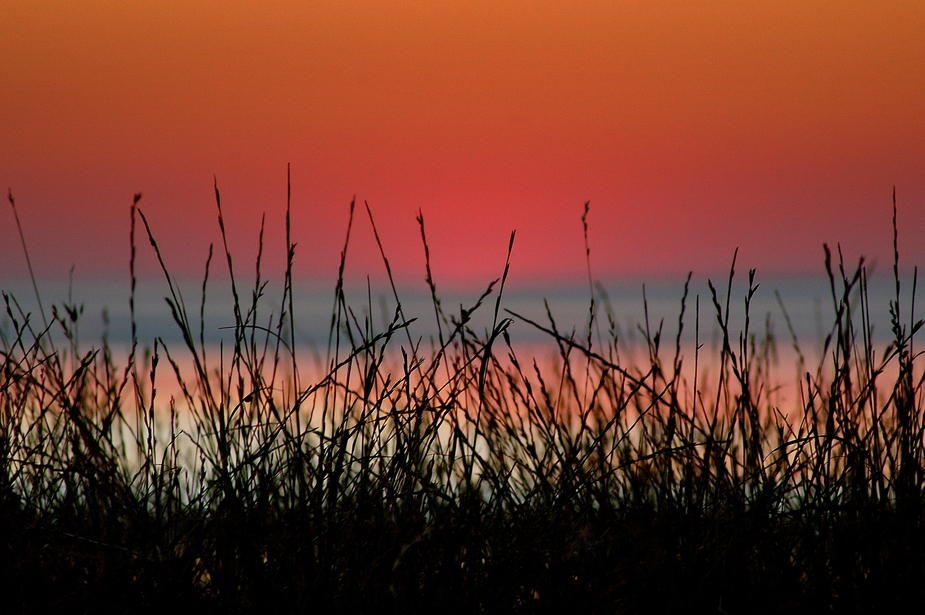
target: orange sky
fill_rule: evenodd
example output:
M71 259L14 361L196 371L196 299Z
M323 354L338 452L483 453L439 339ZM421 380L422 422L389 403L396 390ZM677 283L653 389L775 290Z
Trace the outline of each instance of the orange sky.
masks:
M740 267L769 272L820 271L823 242L839 243L852 260L863 253L887 266L891 255L891 190L897 186L902 256L909 265L925 261L925 2L488 1L100 1L4 0L0 13L0 187L12 189L39 276L111 274L127 273L129 206L136 191L172 267L201 272L210 242L219 242L211 189L216 175L238 263L252 269L261 213L267 213L268 267L282 266L286 163L292 163L294 228L299 276L334 279L351 197L370 203L392 265L401 279L420 280L425 269L415 214L424 211L437 283L488 281L501 273L510 230L517 230L511 277L524 283L585 275L581 212L589 199L592 267L598 278L725 271L737 246ZM0 276L20 276L26 271L10 207L4 203L0 217ZM358 220L348 268L353 276L382 273L365 214Z

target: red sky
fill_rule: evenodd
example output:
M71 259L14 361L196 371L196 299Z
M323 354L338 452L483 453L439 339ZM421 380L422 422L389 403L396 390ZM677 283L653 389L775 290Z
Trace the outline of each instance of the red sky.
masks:
M588 199L592 269L599 278L724 271L738 246L740 267L772 273L821 270L823 242L840 243L849 259L864 254L887 266L891 257L891 190L898 188L901 254L907 264L925 264L925 4L920 0L891 2L751 1L375 1L362 2L5 0L0 9L0 187L12 189L37 274L122 275L128 270L129 206L136 191L171 267L178 271L201 272L210 242L220 242L211 183L216 176L238 264L253 268L260 217L266 212L268 267L282 267L287 162L292 164L293 221L298 276L334 280L351 198L370 203L392 266L401 279L422 280L425 268L415 213L424 212L437 284L487 281L501 274L509 233L517 229L511 276L516 283L585 275L581 214ZM351 275L382 274L364 211L360 208L347 268ZM0 208L0 276L21 276L26 269L9 205Z

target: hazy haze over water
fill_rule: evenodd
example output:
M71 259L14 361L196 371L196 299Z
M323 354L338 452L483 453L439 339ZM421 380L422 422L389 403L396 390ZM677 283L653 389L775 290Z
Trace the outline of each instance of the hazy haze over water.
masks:
M768 321L779 345L789 345L791 339L775 290L786 309L798 339L808 349L819 345L835 321L832 296L827 277L762 277L759 272L755 280L759 286L750 305L750 332L763 338ZM611 315L621 344L643 343L647 305L650 332L654 333L662 322L662 345L666 348L674 345L684 292L684 277L643 281L602 282L596 289L597 326L607 338ZM97 346L105 331L114 350L130 345L129 280L76 279L71 290L71 302L84 308L78 331L83 347ZM512 317L506 309L549 327L544 299L560 332L587 339L591 290L580 282L569 288L505 288L498 318ZM326 346L334 303L334 285L297 285L293 300L298 345ZM135 315L140 343L150 345L157 336L168 343L183 343L165 299L169 292L163 280L139 280L136 291ZM348 304L361 327L371 313L374 331L382 331L395 314L395 300L390 288L379 286L370 290L355 283L345 286ZM215 279L209 281L204 313L206 343L232 342L234 317L228 280ZM717 336L716 313L706 278L692 278L685 306L683 342L695 342L696 302L699 295L699 341L707 346ZM409 327L413 339L437 337L436 319L429 291L422 285L397 289L404 316L418 319ZM891 338L889 303L895 292L894 282L886 272L871 274L868 289L875 344L887 344ZM283 286L278 281L270 281L258 305L258 325L277 327ZM730 301L730 333L738 336L744 325L747 271L735 276ZM202 280L182 280L178 283L197 340L199 333ZM459 318L460 308L472 309L482 292L475 290L463 293L437 288L444 313ZM33 324L41 320L30 281L0 283L3 291L14 296L24 311L32 312ZM42 281L38 284L46 314L51 317L51 305L68 301L68 281ZM481 336L491 327L498 287L475 312L469 327ZM548 335L515 318L508 331L513 341L531 343L549 341ZM905 276L901 291L901 318L908 328L910 321L912 276ZM253 287L237 283L242 312L252 303ZM724 309L728 279L712 279ZM920 300L915 306L916 318L924 316ZM4 313L1 321L8 330L10 317ZM104 325L104 310L109 321Z

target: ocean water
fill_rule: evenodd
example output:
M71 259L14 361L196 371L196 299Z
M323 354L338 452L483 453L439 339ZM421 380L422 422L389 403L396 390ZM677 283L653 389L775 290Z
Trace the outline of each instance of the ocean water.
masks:
M467 324L472 333L486 340L494 322L510 318L507 333L521 363L537 357L541 362L558 351L553 338L527 320L570 337L599 351L617 343L622 361L646 364L651 348L647 342L658 337L660 356L669 365L678 352L688 367L697 359L700 371L708 371L719 355L721 337L713 295L706 278L692 278L685 297L685 276L645 281L603 281L592 291L587 284L504 289L496 315L497 287L472 314ZM825 341L836 321L832 289L826 276L755 277L756 288L746 310L747 274L736 276L729 291L727 278L713 280L722 314L727 309L732 348L738 350L740 337L770 346L775 364L784 379L800 378L796 368L798 349L810 367L825 359ZM117 363L128 355L132 338L129 280L83 279L70 282L41 280L38 284L46 317L51 318L53 308L64 316L68 305L80 313L76 326L81 353L100 346L105 337ZM398 302L391 287L346 284L346 316L356 331L383 332L394 318L400 302L402 317L415 320L393 339L391 348L419 343L424 351L437 345L441 330L430 291L423 285L398 287ZM216 278L207 287L204 304L201 280L181 280L176 285L197 343L201 338L212 357L233 346L235 317L230 283ZM317 363L328 347L335 301L335 284L297 283L292 300L297 352ZM140 348L152 348L155 338L168 347L181 362L188 352L166 299L172 293L163 279L138 280L133 314ZM892 275L871 275L866 286L873 347L882 354L893 338L890 310L896 291ZM27 317L35 328L43 319L30 281L24 280L0 280L0 286L17 321ZM257 315L248 322L276 332L282 308L282 282L270 280L257 301ZM449 290L438 292L445 319L459 321L464 310L472 311L482 290ZM908 331L914 320L925 318L922 302L912 299L913 278L901 279L900 318ZM238 283L237 290L242 311L246 314L253 304L254 288ZM861 325L860 295L856 290L851 295L854 323ZM5 305L0 328L8 340L13 325ZM54 325L51 332L60 337L62 327ZM835 288L839 297L845 291L840 285Z
M616 357L621 366L642 375L648 370L656 338L662 368L672 370L678 357L687 394L716 382L722 339L713 295L706 278L692 278L685 297L685 278L602 282L592 290L585 284L505 289L497 305L497 288L472 313L467 325L471 333L487 340L494 323L510 318L507 328L510 343L495 345L495 356L505 362L512 351L522 366L555 370L562 347L542 328L555 330L605 356ZM831 364L832 347L824 346L836 320L832 289L827 277L758 277L746 312L747 274L734 279L730 291L727 279L715 279L716 299L725 318L728 294L728 326L731 347L738 352L744 339L754 359L761 362L763 389L759 392L773 408L802 408L802 380ZM126 365L132 341L129 280L90 279L73 281L38 281L46 319L55 311L68 320L67 306L80 316L71 326L77 332L79 355L107 344L118 367ZM447 336L448 324L439 325L431 295L425 285L398 287L398 302L391 288L354 283L345 287L347 312L342 319L350 322L354 333L365 331L367 337L385 331L400 305L402 318L414 321L390 340L392 368L400 371L401 347L419 346L419 358L432 358L441 334ZM218 373L230 361L235 319L233 295L227 281L210 281L203 304L201 280L180 280L174 289L184 305L196 343L204 343L210 373ZM334 284L296 284L293 300L297 362L302 389L323 378L332 362L329 347L335 292ZM166 300L172 294L163 279L137 281L134 314L140 357L157 342L162 350L165 345L182 370L192 370L192 359ZM877 358L884 357L893 338L890 309L897 290L891 276L870 276L866 296L872 343ZM6 303L0 322L4 348L9 348L14 318L21 324L26 317L37 331L44 321L30 281L1 281ZM265 330L276 331L282 307L282 283L270 280L257 301L256 317L247 322L257 325L258 339L268 339ZM439 292L444 319L452 323L476 306L482 290ZM900 319L908 332L914 320L925 318L925 308L912 297L912 276L901 280ZM164 362L156 383L162 399L182 399L181 389ZM254 290L239 283L237 289L242 312L246 315L253 304ZM856 291L849 295L861 345L861 294ZM56 340L63 340L63 327L53 323L50 329ZM339 358L350 346L342 329ZM838 298L845 289L836 286ZM69 343L58 346L65 353Z
M609 338L613 332L622 344L643 344L647 327L651 337L661 326L663 343L675 343L682 309L685 277L644 281L606 281L594 284L594 329ZM763 335L767 328L784 343L792 338L786 318L801 344L819 345L835 323L835 302L826 276L755 277L756 289L748 307L750 333ZM95 344L105 335L114 348L131 343L130 285L127 279L83 279L39 281L38 286L46 316L51 316L52 306L74 305L80 311L79 334L84 343ZM592 312L592 292L587 283L570 285L504 289L496 319L512 318L508 333L513 340L534 343L548 342L550 337L518 315L551 329L551 316L558 331L586 340ZM437 319L429 290L422 285L397 287L398 302L391 288L347 284L344 290L352 321L381 331L394 317L399 302L404 318L416 320L408 327L413 339L438 336ZM209 343L233 340L234 310L230 284L222 280L210 281L203 306L201 280L182 280L176 285L194 331ZM301 345L326 345L334 308L335 284L296 283L293 299L297 343ZM166 299L171 293L163 279L137 281L134 311L138 339L145 344L159 338L170 344L183 341ZM692 278L685 299L682 339L693 341L697 329L701 343L709 343L718 333L717 312L707 278ZM870 276L867 286L870 321L875 342L885 343L892 339L890 304L895 298L895 283L889 275ZM723 312L728 301L730 332L736 335L745 329L747 276L736 277L728 294L726 278L713 280ZM256 324L274 329L282 309L282 284L270 280L258 301ZM0 291L15 298L23 312L30 314L34 324L42 320L31 281L0 279ZM482 290L460 291L437 289L444 315L459 320L462 310L473 310ZM912 300L912 277L901 280L900 315L905 326L925 315L922 302ZM498 288L472 314L469 326L475 333L484 334L493 326ZM237 283L240 308L246 312L253 303L253 287ZM0 325L6 329L12 324L4 306ZM859 293L850 294L859 323Z

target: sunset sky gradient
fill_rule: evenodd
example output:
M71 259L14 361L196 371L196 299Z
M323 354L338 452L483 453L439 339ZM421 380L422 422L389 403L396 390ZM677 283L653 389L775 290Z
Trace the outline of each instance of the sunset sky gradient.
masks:
M553 283L586 275L581 215L588 200L592 270L600 279L726 271L737 246L740 266L774 274L820 270L823 242L840 243L847 259L864 254L888 268L892 256L891 192L897 190L902 258L907 265L925 263L925 9L922 0L890 2L750 1L415 1L311 2L280 1L83 1L5 0L0 10L0 187L12 189L37 275L116 276L128 272L130 205L136 191L171 268L196 275L202 271L210 243L220 243L212 188L214 175L222 194L225 218L238 262L252 270L261 215L266 213L266 267L283 267L287 163L291 163L296 274L306 279L334 280L353 195L360 205L348 262L349 276L381 275L382 267L362 204L368 201L393 268L401 280L423 280L425 262L415 215L423 211L437 284L486 282L501 274L510 233L517 229L510 279L516 284ZM10 206L4 205L0 218L0 265L6 278L27 274ZM148 248L141 265L155 272Z

